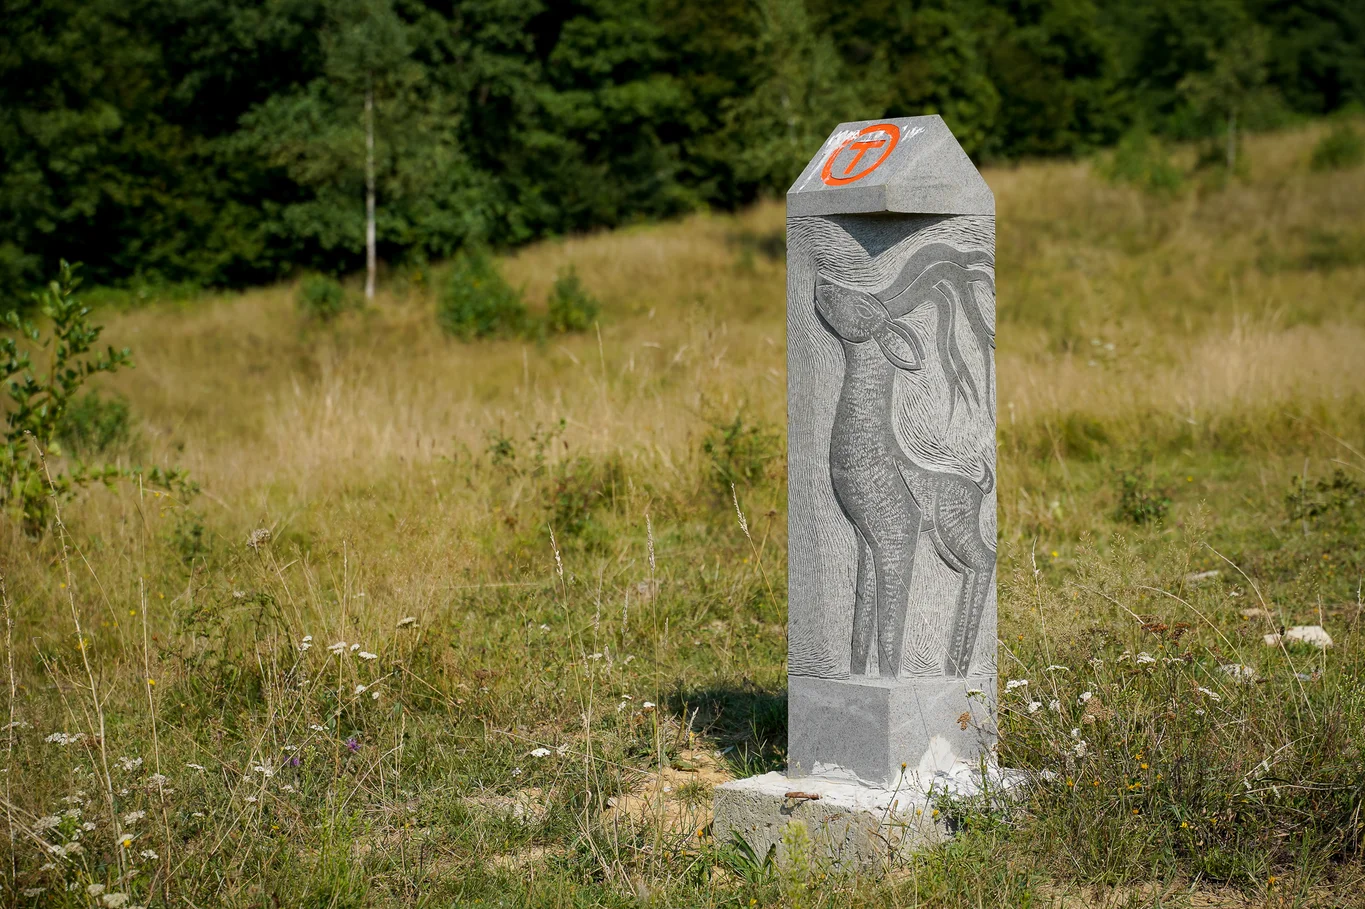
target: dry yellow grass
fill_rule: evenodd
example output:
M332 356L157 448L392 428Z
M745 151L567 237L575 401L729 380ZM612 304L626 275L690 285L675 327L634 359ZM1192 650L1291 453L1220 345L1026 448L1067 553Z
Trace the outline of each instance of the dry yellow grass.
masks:
M290 286L216 298L174 312L158 306L109 317L108 338L134 348L139 366L115 381L143 421L151 461L184 465L240 523L314 503L338 489L467 448L481 451L489 434L567 422L566 440L575 451L615 452L667 475L688 470L705 417L746 408L755 418L780 425L784 411L784 290L781 263L754 256L742 267L735 234L771 235L782 231L782 206L768 203L735 218L701 215L676 223L544 243L505 258L502 270L540 300L560 268L571 263L606 306L599 335L557 338L544 345L508 341L460 345L436 331L428 295L381 295L374 307L331 330L308 330L292 307ZM1365 174L1311 174L1304 165L1318 129L1251 140L1252 180L1163 202L1098 179L1088 163L1047 163L987 173L1000 209L999 417L1002 429L1082 414L1136 435L1153 412L1196 423L1226 413L1329 406L1365 389L1365 268L1358 263L1328 270L1256 267L1269 252L1292 257L1309 231L1358 230L1357 200L1365 197Z

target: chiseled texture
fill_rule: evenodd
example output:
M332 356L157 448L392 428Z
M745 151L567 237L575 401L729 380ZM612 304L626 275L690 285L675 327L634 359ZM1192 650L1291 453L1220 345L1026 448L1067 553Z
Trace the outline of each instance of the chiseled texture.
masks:
M836 215L788 218L789 491L789 674L822 678L985 677L995 675L995 544L994 221L990 216Z

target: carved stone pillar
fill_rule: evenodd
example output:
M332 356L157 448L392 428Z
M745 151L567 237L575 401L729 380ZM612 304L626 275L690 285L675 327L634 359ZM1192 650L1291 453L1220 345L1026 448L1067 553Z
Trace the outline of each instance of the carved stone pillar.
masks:
M831 855L857 861L886 852L889 844L922 842L944 833L923 809L937 793L971 791L993 759L996 676L996 533L994 196L939 116L842 123L823 145L788 193L789 772L735 781L717 790L715 832L722 840L738 832L760 851L780 842L782 825L802 818Z
M992 745L996 667L995 534L994 197L939 116L841 124L788 193L789 657L789 750L792 776L826 776L894 786L902 768L933 771L976 758Z

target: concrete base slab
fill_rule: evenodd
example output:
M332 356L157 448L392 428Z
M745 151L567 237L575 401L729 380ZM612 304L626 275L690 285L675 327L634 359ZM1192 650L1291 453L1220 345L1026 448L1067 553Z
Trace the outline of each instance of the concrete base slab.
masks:
M884 867L895 863L914 851L934 845L952 834L953 820L935 804L945 799L979 796L988 793L1005 797L1021 788L1026 780L1022 773L957 766L954 770L906 775L901 786L888 789L829 779L792 777L776 772L729 782L716 788L713 834L717 842L730 843L736 835L741 836L761 859L773 848L778 866L787 867L793 863L793 849L808 853L795 859L836 868Z

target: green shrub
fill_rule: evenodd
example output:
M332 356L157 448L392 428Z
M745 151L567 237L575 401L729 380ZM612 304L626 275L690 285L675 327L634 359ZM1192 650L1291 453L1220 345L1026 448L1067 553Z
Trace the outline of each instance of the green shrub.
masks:
M481 250L466 250L456 257L445 287L438 301L437 321L445 331L464 340L512 335L524 330L527 325L526 307L520 290L512 287L506 282L487 253Z
M547 308L547 328L553 333L579 332L587 330L596 320L600 311L600 302L585 289L572 265L559 273L550 293Z
M119 397L103 398L96 390L91 390L72 402L67 410L58 432L58 437L65 447L75 454L98 454L127 442L131 436L131 415L127 402Z
M142 475L140 469L127 470L111 465L90 466L80 462L63 463L44 460L61 456L60 435L75 424L68 419L81 388L90 376L132 365L128 349L91 352L104 328L91 322L90 311L73 296L78 283L73 267L62 261L58 278L34 299L42 315L51 321L51 336L43 341L40 330L11 310L3 320L14 336L0 338L0 378L12 403L5 415L4 439L0 449L0 509L32 536L41 534L55 515L59 503L71 497L80 488L96 480L111 483L120 476ZM180 472L153 468L144 475L150 483L190 493L193 489ZM32 351L19 346L22 339L47 352L40 358L51 365L47 375L34 372ZM86 413L87 404L77 404L77 413Z
M781 449L781 434L770 426L746 424L743 415L737 414L731 423L713 422L702 444L702 450L708 462L709 472L716 484L715 488L724 502L731 501L731 486L750 487L761 483L780 467Z
M325 323L333 321L346 310L353 307L352 301L339 281L326 275L309 275L301 281L296 292L296 303L300 311L307 317Z
M1183 187L1184 176L1180 169L1172 164L1161 143L1144 130L1134 130L1122 137L1113 152L1100 168L1101 173L1113 183L1128 183L1156 195L1176 193Z
M1342 122L1336 124L1329 133L1317 142L1312 152L1310 163L1311 168L1316 171L1341 170L1357 166L1365 161L1365 139L1351 124Z
M1164 519L1171 503L1167 492L1157 487L1150 477L1142 471L1122 471L1115 476L1118 489L1118 504L1116 510L1116 519L1138 525L1158 522Z

